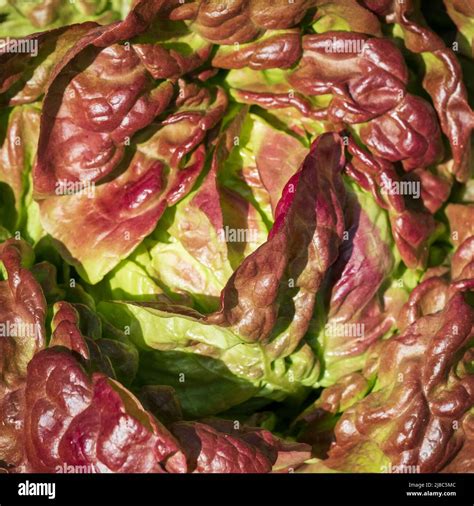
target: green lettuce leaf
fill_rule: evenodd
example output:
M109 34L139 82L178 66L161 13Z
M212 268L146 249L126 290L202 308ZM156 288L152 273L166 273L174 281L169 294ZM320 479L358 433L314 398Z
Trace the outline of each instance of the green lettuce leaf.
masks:
M276 400L282 400L289 395L296 395L316 381L319 374L318 364L308 346L304 345L286 359L272 360L259 344L245 343L229 329L204 323L202 315L192 310L183 307L146 303L100 302L97 309L106 320L125 333L140 351L140 364L137 381L139 385L167 384L175 389L186 416L199 417L223 412L255 396Z

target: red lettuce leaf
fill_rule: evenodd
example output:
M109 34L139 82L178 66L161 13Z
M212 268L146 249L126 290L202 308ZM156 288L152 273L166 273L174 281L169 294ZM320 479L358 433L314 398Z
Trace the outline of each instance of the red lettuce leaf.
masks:
M185 448L187 452L189 469L196 473L263 473L270 472L274 465L280 470L291 465L297 466L310 457L309 447L304 444L293 444L286 443L273 435L268 431L262 429L242 427L237 423L237 427L231 420L207 419L200 422L178 422L171 425L171 430Z
M377 371L377 385L373 392L345 412L335 428L336 441L329 452L328 467L345 468L346 457L357 448L369 443L375 443L394 466L413 466L421 472L436 472L441 470L456 454L462 447L464 439L463 422L473 404L473 374L462 374L457 364L459 354L465 352L470 338L474 321L474 311L465 301L462 293L454 291L443 310L432 314L419 314L417 319L406 328L403 334L380 344L372 363L368 364L366 374Z
M433 216L427 210L416 205L415 200L409 195L405 196L399 191L392 191L393 187L400 183L400 178L391 163L381 158L375 157L365 152L352 138L348 138L347 149L353 158L346 166L346 170L352 178L356 180L359 185L367 191L371 191L379 205L388 210L393 234L397 248L405 264L410 268L415 268L425 266L427 260L429 239L435 230L436 223Z
M33 102L41 98L47 87L49 78L53 71L55 63L61 59L72 46L89 32L99 25L89 22L64 28L43 32L18 39L20 44L37 44L37 51L27 55L23 53L7 52L0 54L0 103L6 103L10 105L18 105Z
M221 46L213 58L212 65L219 68L231 69L248 67L255 70L262 70L274 68L289 68L298 61L302 53L300 30L288 30L269 35L254 42L236 47L238 48Z
M40 286L28 269L34 257L32 249L26 242L10 239L0 245L0 261L3 265L8 278L0 282L0 319L2 334L0 341L0 390L5 387L12 388L25 378L27 365L35 353L44 347L46 338L45 331L46 302Z
M178 109L166 118L151 136L147 134L143 142L133 146L129 156L122 157L126 146L119 147L120 155L116 160L125 170L115 178L91 187L92 182L84 182L84 189L72 194L50 196L40 202L41 218L44 229L51 234L64 257L78 268L81 275L91 283L97 282L131 252L155 227L166 206L172 205L188 193L203 168L205 159L205 138L208 131L213 128L225 111L227 100L223 91L218 88L214 94L206 89L180 81L180 95L176 103ZM167 100L172 92L171 83L164 82L157 91ZM76 181L67 174L62 180L66 189ZM77 160L79 173L83 168L83 157ZM101 168L106 172L113 166L107 163ZM70 173L74 165L68 164L65 168ZM35 172L35 181L44 177ZM89 234L83 234L84 227L89 230ZM99 159L103 160L104 152L100 152ZM87 133L87 147L91 138ZM36 170L40 170L37 162Z
M180 6L173 10L170 15L171 20L188 20L191 24L191 28L196 31L204 38L218 44L232 44L236 42L243 43L253 40L266 30L286 29L298 25L314 2L310 0L294 0L291 4L284 0L275 0L270 3L264 0L249 2L245 0L239 0L222 4L215 1L208 1L198 0Z
M323 385L330 385L341 377L361 369L365 360L365 355L369 346L387 334L395 325L399 311L406 300L406 290L389 284L396 265L396 257L393 252L393 240L390 233L389 220L384 210L380 209L370 195L363 192L348 193L346 209L347 232L340 249L340 254L331 271L331 282L328 287L329 301L324 328L320 338L325 367L325 373L321 381Z
M296 347L307 330L313 311L316 294L327 270L336 259L344 228L342 204L344 200L344 191L340 174L343 156L338 136L327 134L318 138L298 172L288 181L275 212L275 223L266 242L245 259L230 279L221 296L221 310L206 319L211 323L231 326L235 332L247 340L266 342L281 329L277 324L279 319L285 330L272 345L276 354L289 353ZM286 296L292 297L292 304L288 305ZM286 309L290 311L290 315L285 314Z
M458 181L465 182L470 178L470 137L474 124L474 115L468 103L466 89L463 82L461 67L454 53L446 47L442 39L429 28L422 18L413 0L407 0L403 2L366 2L367 6L385 15L388 22L399 24L403 31L405 45L412 52L422 54L426 68L423 80L423 86L430 95L439 118L442 130L449 140L454 161L452 172Z
M0 343L0 467L2 461L8 466L20 466L23 461L23 448L22 439L24 407L24 398L23 387L27 371L27 366L35 353L44 348L46 339L45 325L46 303L40 286L28 269L34 258L32 249L26 242L10 239L0 245L0 259L7 277L0 284L0 326L1 330Z
M29 470L37 472L60 472L66 466L85 466L91 472L156 472L171 471L186 472L184 457L172 435L143 409L135 397L118 384L98 373L89 378L85 372L69 352L54 348L37 354L29 365L25 392L26 398L25 439Z

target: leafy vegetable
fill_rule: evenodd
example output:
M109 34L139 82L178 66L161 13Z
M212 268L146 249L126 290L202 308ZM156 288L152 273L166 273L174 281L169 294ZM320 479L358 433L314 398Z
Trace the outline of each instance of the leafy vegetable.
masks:
M450 0L436 3L436 13L453 21L439 26L421 2L382 0L241 0L218 2L211 0L95 0L18 2L0 0L0 435L0 472L229 473L306 472L472 472L474 468L474 309L474 201L470 147L474 118L468 73L472 66L473 9L469 2Z

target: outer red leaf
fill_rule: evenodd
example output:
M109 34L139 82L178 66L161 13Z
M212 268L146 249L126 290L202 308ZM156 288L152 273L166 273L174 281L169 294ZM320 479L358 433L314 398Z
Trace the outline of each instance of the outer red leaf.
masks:
M54 348L38 353L29 364L26 386L26 405L25 436L29 470L39 472L68 472L67 466L83 466L90 472L186 472L185 459L172 435L143 409L136 398L117 383L98 373L89 378L82 368L69 352Z
M178 422L172 425L172 431L186 449L190 471L197 473L261 473L270 472L275 464L279 468L291 465L298 465L310 457L309 446L302 444L288 444L278 439L268 431L260 429L234 427L234 422L228 420L210 419L202 422Z

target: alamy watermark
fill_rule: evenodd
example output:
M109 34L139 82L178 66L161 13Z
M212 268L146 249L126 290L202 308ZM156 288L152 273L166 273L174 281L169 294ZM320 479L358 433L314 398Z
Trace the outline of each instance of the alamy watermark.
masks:
M365 324L355 323L346 323L330 322L325 325L325 334L330 337L363 337L365 332Z
M342 39L335 37L331 37L333 38L327 40L325 46L325 53L345 53L349 54L356 53L362 53L364 49L365 45L367 41L362 39Z
M6 322L0 322L0 337L36 337L41 335L41 325L38 323L28 323L11 321L7 320Z
M406 465L402 464L394 465L390 464L382 466L381 469L382 473L405 474L417 474L421 472L419 465Z
M18 39L7 37L0 39L0 55L6 53L30 54L31 56L36 57L38 54L38 39Z
M96 474L96 468L90 464L84 465L70 465L66 463L61 463L63 464L55 466L55 472L58 474Z
M225 227L218 229L218 240L223 242L240 243L250 243L258 241L258 230L254 229L250 229L230 228L229 226L225 226Z
M17 492L19 496L45 496L52 500L56 498L56 484L49 482L36 482L27 480L24 482L20 482L18 485L18 492Z
M95 192L95 183L90 181L76 181L74 182L66 180L58 180L55 185L55 191L56 195L78 195L85 194L88 198L93 199Z
M389 179L385 179L382 183L380 188L381 194L398 195L403 195L410 196L415 199L420 198L421 192L421 185L419 181L396 181Z

